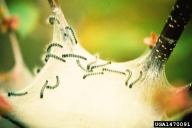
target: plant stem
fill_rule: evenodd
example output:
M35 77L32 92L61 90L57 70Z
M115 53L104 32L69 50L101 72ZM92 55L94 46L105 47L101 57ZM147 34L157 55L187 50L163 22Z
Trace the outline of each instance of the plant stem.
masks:
M59 5L57 0L48 0L50 6L53 11L55 8L59 8Z
M150 69L150 70L159 72L162 69L177 43L177 42L180 37L182 33L192 14L192 0L177 0L177 1L174 6L173 5L172 11L168 18L164 27L158 39L157 40L155 45L151 51L146 62L145 68L146 70Z
M17 66L22 67L23 65L23 61L19 46L17 38L15 34L16 33L11 30L9 33L10 40L13 51L13 53L15 61L15 66ZM1 5L0 5L3 9L3 12L5 16L9 18L10 16L7 6L4 0L0 0Z
M48 2L52 10L52 12L55 17L59 22L59 28L62 32L64 30L67 25L68 27L68 24L61 9L57 0L48 0Z

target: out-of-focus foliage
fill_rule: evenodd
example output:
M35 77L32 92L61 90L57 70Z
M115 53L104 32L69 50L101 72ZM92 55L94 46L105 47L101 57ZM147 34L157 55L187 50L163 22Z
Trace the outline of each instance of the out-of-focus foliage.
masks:
M22 2L12 2L9 6L9 10L11 15L18 15L20 19L20 23L18 31L19 35L24 38L30 34L34 29L37 24L39 16L39 9L36 5L35 7L35 3L33 3L30 1L24 1Z
M91 53L100 53L100 57L103 59L108 59L120 62L134 59L140 56L148 47L143 42L144 37L149 36L151 31L153 31L159 35L171 10L176 0L109 0L102 1L102 0L93 1L87 0L58 0L60 3L69 25L73 27L75 31L80 44ZM51 41L52 35L52 26L46 24L46 20L51 13L47 0L42 0L24 1L7 0L8 6L11 12L20 15L21 25L18 34L20 44L25 62L29 66L31 70L37 65L43 65L41 61L41 56L43 53L43 47ZM191 34L192 22L190 21L180 39L178 45L172 54L166 66L166 72L169 82L176 83L180 82L180 85L190 82L191 80L192 51L191 46L192 38ZM0 71L11 68L11 64L6 63L13 63L10 51L11 49L6 50L10 44L8 37L4 35L0 35L0 45L1 43L0 52ZM5 67L9 64L9 68Z

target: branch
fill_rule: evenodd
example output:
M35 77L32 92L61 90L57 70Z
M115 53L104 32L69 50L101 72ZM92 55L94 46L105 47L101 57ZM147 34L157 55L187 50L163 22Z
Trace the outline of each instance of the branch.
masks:
M165 25L158 39L157 40L155 45L151 51L146 62L146 63L145 67L147 71L149 69L155 71L160 71L163 67L170 56L180 37L182 33L192 14L192 0L177 0L177 1L173 7L172 10L171 14L169 15Z
M55 17L59 22L59 26L60 30L64 30L66 26L68 26L67 22L61 9L57 0L48 0L48 2L52 10L52 12Z
M59 8L59 5L57 0L48 0L50 6L53 12L54 9L55 11L55 8Z
M9 31L9 35L11 43L11 44L13 51L13 53L16 65L20 65L21 67L23 65L23 61L22 57L18 43L18 41L15 34L12 30ZM10 18L10 16L6 3L5 4L4 0L0 0L1 5L0 5L3 10L3 13L6 17Z

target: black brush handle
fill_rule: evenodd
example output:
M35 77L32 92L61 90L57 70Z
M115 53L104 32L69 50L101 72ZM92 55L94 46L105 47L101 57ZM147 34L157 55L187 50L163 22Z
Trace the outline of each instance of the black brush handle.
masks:
M164 27L159 37L156 42L156 43L148 57L146 64L146 68L147 70L151 68L153 70L161 70L167 60L172 52L185 27L189 20L192 14L192 0L177 0L177 1L174 6L173 5L172 11L168 18Z

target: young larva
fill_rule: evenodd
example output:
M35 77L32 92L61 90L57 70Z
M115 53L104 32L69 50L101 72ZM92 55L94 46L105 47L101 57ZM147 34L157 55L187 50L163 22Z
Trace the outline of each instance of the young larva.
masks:
M95 75L104 74L103 72L96 72L94 73L90 73L83 76L83 80L84 79L89 76L91 75Z
M53 86L47 86L48 89L55 89L59 84L60 83L59 78L60 77L56 76L56 80L57 80L56 84Z
M64 28L70 30L72 34L76 44L77 44L77 40L75 34L73 30L70 26L68 26Z
M50 16L49 19L49 24L53 25L55 21L56 19L59 25L59 21L53 16Z
M50 57L54 58L63 62L67 62L65 60L58 56L51 54L47 54L45 60L47 62L49 57Z
M89 70L91 65L97 62L98 58L99 57L95 56L96 58L96 60L92 62L91 61L88 65L87 63L87 69Z
M47 79L44 85L41 90L40 94L40 98L43 98L43 94L44 90L48 83L48 81Z
M82 66L79 60L76 60L77 64L80 68L86 72L91 72L91 70L88 70Z
M140 76L133 82L129 85L129 88L132 88L133 85L141 79L142 75L142 71L140 71Z
M37 70L37 74L38 73L42 70L38 68Z
M82 59L86 60L88 59L80 55L70 54L63 54L62 57L73 57Z
M91 67L91 71L92 70L95 68L106 66L106 65L111 64L111 62L107 62L107 63L99 65L95 65Z
M128 69L125 71L129 72L129 76L127 78L125 82L126 87L128 83L128 81L131 77L132 76L132 72Z
M117 73L121 74L126 75L126 73L120 71L108 69L107 68L103 68L102 71L105 71Z
M51 47L56 46L61 47L59 48L63 48L63 46L57 43L52 43L48 46L47 51L49 53L51 49Z
M11 96L22 96L28 94L28 92L20 93L8 92L8 96L10 97Z

